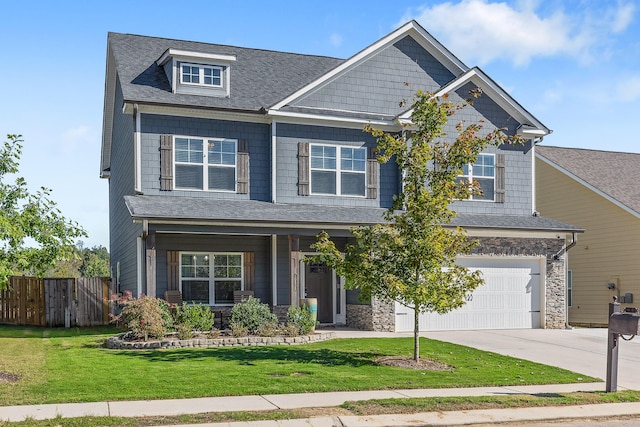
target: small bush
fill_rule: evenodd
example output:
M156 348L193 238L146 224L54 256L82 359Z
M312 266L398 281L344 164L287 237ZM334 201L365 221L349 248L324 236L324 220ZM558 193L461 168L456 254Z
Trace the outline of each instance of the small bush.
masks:
M278 335L279 331L277 322L269 322L261 324L257 327L256 331L256 335L263 337L273 337L277 335Z
M306 335L312 332L317 324L318 322L314 321L312 313L305 308L291 305L289 308L287 314L287 325L291 325L296 327L300 335Z
M290 323L288 323L284 325L280 328L282 335L292 337L298 336L300 335L300 331L297 325Z
M220 330L214 327L209 331L207 333L207 337L211 339L219 338L221 334Z
M245 337L249 335L249 329L245 326L241 324L231 322L229 326L232 336L237 337Z
M205 333L211 330L214 324L214 314L207 305L194 304L189 305L185 302L180 306L176 306L175 323L178 325L185 325L189 326L192 332L196 331Z
M140 299L129 301L126 306L122 309L119 319L124 325L129 330L138 337L142 338L146 341L149 337L158 338L164 337L167 331L167 323L164 306L165 302L156 298L143 295Z
M268 305L260 303L259 299L250 297L245 301L234 305L231 312L230 324L245 327L250 334L256 334L258 326L271 322L278 324L277 323L277 316L271 312Z
M194 335L193 329L192 329L191 325L183 323L179 324L178 323L175 327L178 339L182 340L186 340L191 339Z

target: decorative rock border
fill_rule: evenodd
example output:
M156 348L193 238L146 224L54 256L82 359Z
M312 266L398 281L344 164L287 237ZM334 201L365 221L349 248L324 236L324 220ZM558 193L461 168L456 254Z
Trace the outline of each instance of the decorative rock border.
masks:
M105 347L111 349L125 349L129 350L134 349L191 348L205 348L228 347L280 345L298 345L328 340L336 337L335 332L316 332L309 335L290 337L260 337L256 336L242 337L224 337L211 339L197 338L185 340L173 339L168 339L149 341L127 341L123 339L124 334L108 338L105 343Z

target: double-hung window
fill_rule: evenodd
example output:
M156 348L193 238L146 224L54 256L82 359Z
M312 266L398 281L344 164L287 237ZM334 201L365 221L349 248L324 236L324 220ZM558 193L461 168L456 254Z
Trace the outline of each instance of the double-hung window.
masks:
M174 164L175 188L211 191L236 191L237 141L229 139L207 138L175 137L174 156Z
M223 83L223 68L219 66L213 66L194 64L188 64L184 63L180 65L180 82L183 84L199 85L213 87L222 87Z
M185 252L180 254L180 286L184 301L210 305L230 305L234 303L234 291L239 291L243 289L243 261L241 253L189 253Z
M495 156L492 154L480 154L478 157L476 163L465 165L463 169L463 175L459 176L459 181L467 181L470 185L474 182L478 183L482 194L474 194L470 196L470 200L495 201Z
M357 196L365 196L366 186L366 172L367 154L365 148L343 147L311 144L310 150L311 194L319 194Z

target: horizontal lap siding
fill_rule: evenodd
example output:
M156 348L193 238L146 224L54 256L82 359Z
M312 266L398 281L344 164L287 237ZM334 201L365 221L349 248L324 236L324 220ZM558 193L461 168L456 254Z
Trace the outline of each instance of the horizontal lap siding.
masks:
M569 310L569 323L606 325L608 314L608 305L616 291L608 290L606 284L613 278L618 277L620 294L633 293L636 301L640 298L640 234L640 220L586 187L541 161L537 161L537 174L538 210L545 216L584 228L586 233L578 235L578 244L568 252L568 264L573 273L573 291L572 306ZM637 306L636 302L630 306Z

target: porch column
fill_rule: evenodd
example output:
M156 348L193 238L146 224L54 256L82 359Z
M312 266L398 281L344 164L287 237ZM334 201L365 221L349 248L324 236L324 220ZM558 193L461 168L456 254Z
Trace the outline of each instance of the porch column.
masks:
M146 241L146 295L153 297L158 297L157 293L156 284L156 238L154 231L147 236Z
M299 305L300 296L299 292L300 276L300 265L301 255L299 247L299 235L289 235L290 270L290 304L295 306Z
M277 264L277 235L273 234L271 236L271 262L272 266L271 270L272 274L271 280L272 284L272 297L271 299L273 307L278 305L277 293L278 289L277 282L278 275Z

